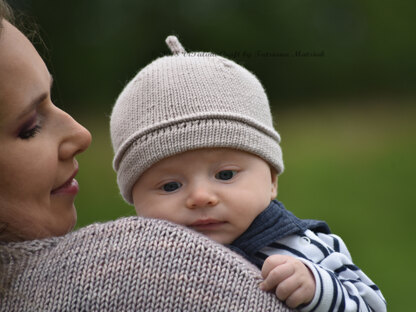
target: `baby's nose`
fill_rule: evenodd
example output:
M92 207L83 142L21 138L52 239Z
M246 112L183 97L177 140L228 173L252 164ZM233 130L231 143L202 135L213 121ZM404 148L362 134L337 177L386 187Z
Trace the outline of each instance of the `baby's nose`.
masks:
M218 198L214 191L210 189L207 187L199 187L192 189L187 199L186 204L188 208L192 209L200 207L204 207L215 206L218 202Z

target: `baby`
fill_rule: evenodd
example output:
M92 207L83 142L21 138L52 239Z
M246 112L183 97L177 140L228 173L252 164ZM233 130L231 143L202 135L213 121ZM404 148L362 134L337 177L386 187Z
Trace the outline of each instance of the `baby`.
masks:
M115 155L113 164L117 174L118 185L125 200L134 205L138 216L165 219L198 231L219 243L227 245L260 268L264 280L259 286L265 290L273 290L278 298L291 307L306 311L386 311L386 303L379 289L352 261L349 253L341 238L331 233L326 223L321 221L298 219L277 200L277 176L284 170L279 133L274 129L268 100L262 85L254 75L234 62L211 53L187 53L175 36L169 36L166 41L173 55L159 58L144 68L129 82L116 101L111 117L111 134Z

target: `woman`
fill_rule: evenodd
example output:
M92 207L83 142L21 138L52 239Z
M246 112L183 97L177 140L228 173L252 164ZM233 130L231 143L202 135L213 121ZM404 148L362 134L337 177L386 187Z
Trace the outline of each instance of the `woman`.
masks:
M52 78L42 60L32 45L22 33L9 22L10 14L4 2L0 0L0 223L2 227L0 239L0 311L187 311L263 311L267 310L282 311L286 310L273 294L260 291L258 287L260 276L258 271L242 259L225 248L188 230L166 222L132 217L102 224L94 224L78 231L69 233L76 221L74 200L79 187L74 177L79 169L74 156L88 148L91 138L89 132L51 102L50 91Z

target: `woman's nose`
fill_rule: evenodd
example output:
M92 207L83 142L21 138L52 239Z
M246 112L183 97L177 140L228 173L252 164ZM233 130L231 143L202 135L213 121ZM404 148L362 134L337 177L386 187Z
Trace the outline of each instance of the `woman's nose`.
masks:
M66 127L63 127L64 131L62 140L59 149L59 158L62 160L66 159L71 158L87 149L91 142L92 138L90 132L73 119L70 115L65 112L61 111L63 120L62 121L63 124L66 124Z
M189 195L186 201L186 206L191 209L202 207L209 207L214 206L218 204L218 198L214 191L210 189L209 188L208 186L204 186L200 185L201 186L195 187L191 190Z

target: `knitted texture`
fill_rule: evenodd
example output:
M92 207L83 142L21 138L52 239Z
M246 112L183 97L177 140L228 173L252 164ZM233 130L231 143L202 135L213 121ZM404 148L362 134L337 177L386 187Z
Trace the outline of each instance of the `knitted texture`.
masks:
M107 223L92 225L62 237L18 243L0 244L0 311L182 311L291 311L272 294L261 291L258 286L261 278L257 269L242 258L220 245L192 231L165 221L130 217Z
M272 117L267 97L262 85L254 75L244 68L232 61L214 54L201 52L186 53L176 37L169 36L167 42L174 55L158 58L140 71L126 86L119 96L113 108L110 123L111 137L115 154L113 163L121 193L127 202L132 203L131 189L142 173L151 166L162 159L193 149L221 147L237 149L257 155L272 165L280 174L284 169L279 135L273 127Z

